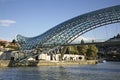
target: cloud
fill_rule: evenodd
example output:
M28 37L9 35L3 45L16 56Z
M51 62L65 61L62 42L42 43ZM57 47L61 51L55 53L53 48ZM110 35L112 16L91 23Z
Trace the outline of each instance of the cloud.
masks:
M80 36L74 40L76 42L77 40L77 42L82 40L82 38L85 42L86 41L89 39L82 36Z
M8 20L10 19L6 20L0 20L0 26L7 27L11 26L13 24L17 22L13 20Z
M95 38L89 37L80 36L73 41L74 42L78 43L81 42L82 38L85 42L91 42L89 41L95 40Z

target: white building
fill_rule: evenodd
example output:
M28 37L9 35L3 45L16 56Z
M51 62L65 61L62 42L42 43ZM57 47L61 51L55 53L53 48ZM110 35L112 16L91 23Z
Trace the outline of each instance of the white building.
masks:
M42 53L42 55L41 53L38 57L39 60L52 61L60 61L61 55L62 54L52 54L50 55ZM64 54L63 58L61 59L64 61L81 61L85 60L85 59L84 55L80 55L68 54Z
M19 51L10 51L12 52L7 51L5 52L0 52L0 59L3 60L9 60L13 59L16 60L20 58L18 57L24 57L28 54L17 52ZM60 61L61 59L61 54L49 54L41 53L40 55L34 58L31 57L27 60L32 60L33 61L38 60L51 61ZM64 54L62 60L63 61L81 61L85 60L85 59L84 55L80 55L70 54Z

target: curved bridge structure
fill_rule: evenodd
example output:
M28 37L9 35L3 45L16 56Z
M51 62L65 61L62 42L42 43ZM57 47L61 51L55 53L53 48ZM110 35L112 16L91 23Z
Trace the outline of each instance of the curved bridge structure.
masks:
M20 35L18 35L16 36L16 40L19 44L21 47L21 49L25 50L29 50L37 48L41 48L41 47L43 48L59 46L70 43L71 42L78 37L83 34L89 31L102 26L106 25L120 22L120 5L115 6L111 7L110 7L98 10L91 12L75 17L64 22L54 27L42 34L38 36L30 38L24 37Z

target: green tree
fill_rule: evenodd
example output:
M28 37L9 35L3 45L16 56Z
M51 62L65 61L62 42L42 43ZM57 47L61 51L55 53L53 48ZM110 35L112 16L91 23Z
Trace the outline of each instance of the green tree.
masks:
M88 45L80 45L78 46L77 47L77 48L79 55L84 55L86 59L86 54L88 47Z
M97 47L94 45L88 45L88 47L86 55L88 59L96 59L98 51Z
M78 54L77 46L68 46L69 54Z
M84 40L82 38L81 43L82 44L84 44Z
M17 43L15 39L13 39L11 43L13 43L15 45Z

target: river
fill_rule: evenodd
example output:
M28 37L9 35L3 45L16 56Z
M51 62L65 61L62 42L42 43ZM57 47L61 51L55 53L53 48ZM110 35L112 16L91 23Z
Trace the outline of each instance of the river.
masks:
M0 68L0 80L120 80L120 62L108 62L104 63L99 63L95 65L83 65L67 66L48 66L32 67L14 67Z

